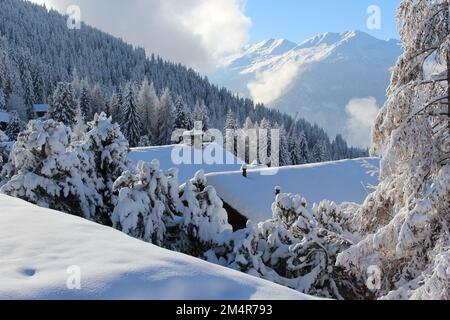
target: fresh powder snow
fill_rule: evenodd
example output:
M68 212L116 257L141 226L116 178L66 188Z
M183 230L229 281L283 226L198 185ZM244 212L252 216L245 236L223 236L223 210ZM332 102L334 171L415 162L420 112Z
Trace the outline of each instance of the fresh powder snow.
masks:
M241 171L218 173L211 173L207 175L208 183L216 189L218 195L229 205L243 215L254 222L260 222L272 218L272 212L271 208L275 198L275 188L280 187L282 193L299 194L307 200L309 207L325 199L338 203L351 202L362 204L369 193L373 191L371 187L378 184L378 178L374 168L379 167L379 158L363 158L352 160L345 160L333 162L279 168L277 173L272 175L273 169L268 168L248 170L248 177L244 178Z
M168 251L132 238L120 232L77 217L38 207L21 200L0 194L0 299L187 299L296 299L300 300L311 298L296 291L225 268L218 266L184 255Z

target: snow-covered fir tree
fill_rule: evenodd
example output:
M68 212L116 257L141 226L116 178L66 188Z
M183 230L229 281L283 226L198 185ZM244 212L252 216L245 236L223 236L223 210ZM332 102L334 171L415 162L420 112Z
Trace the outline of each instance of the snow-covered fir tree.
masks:
M112 225L110 216L117 202L117 194L115 194L113 186L115 181L120 177L123 172L129 170L130 166L130 161L128 157L129 147L127 140L121 132L118 124L112 123L112 119L107 117L103 112L102 114L96 114L93 121L89 123L89 130L86 135L85 141L93 158L93 165L92 167L100 181L98 191L102 198L102 206L98 207L93 220L106 225Z
M234 112L230 109L227 114L224 130L224 142L226 150L236 155L237 153L237 123L236 121Z
M178 96L175 102L175 128L178 129L183 129L188 130L192 129L194 125L192 120L191 113L188 109L183 100L181 96Z
M166 88L163 93L160 99L157 117L157 133L156 140L157 144L162 145L167 145L171 144L172 135L174 128L175 116L175 112L173 102L171 96L170 90Z
M352 278L348 276L343 268L335 266L337 254L350 247L351 242L344 237L341 226L341 211L337 206L324 203L315 207L313 212L308 211L306 200L300 196L288 194L278 194L273 207L273 219L257 224L248 223L247 228L236 232L227 239L224 246L218 245L205 254L209 261L227 266L240 271L290 287L304 293L322 297L340 299L353 299L361 297L361 293Z
M302 131L298 136L295 132L295 134L291 134L290 139L290 146L291 160L292 164L296 165L300 165L308 163L310 158L309 153L307 140L304 133Z
M115 92L112 95L109 104L109 113L112 118L112 121L119 124L122 123L123 111L122 113L123 99L122 90L118 87Z
M52 97L48 115L49 119L52 119L58 122L64 123L66 125L71 126L75 124L75 119L76 115L77 105L72 87L70 83L59 82L57 85Z
M202 129L205 133L210 127L210 119L208 113L208 111L204 102L202 101L197 101L194 108L193 118L194 122L201 122L203 127L202 128Z
M275 128L279 130L279 135L280 139L279 143L279 158L278 163L279 161L279 167L292 165L292 161L290 152L289 151L289 138L285 129L283 125L275 124Z
M92 111L91 112L91 107L90 94L89 89L85 86L83 86L81 90L79 101L79 110L81 111L81 115L86 121L90 119Z
M157 114L159 102L153 83L149 83L148 79L145 78L142 83L138 95L138 104L141 116L141 134L148 137L150 141L154 140L157 132L156 128L157 118Z
M17 197L41 206L84 217L89 218L96 208L103 205L97 190L96 179L91 170L94 166L84 152L70 144L70 129L63 124L52 120L41 122L31 121L25 131L20 134L11 152L10 160L4 168L4 172L8 179L7 183L1 188L1 192L11 196Z
M393 73L387 101L379 115L374 128L372 154L382 156L380 183L376 191L370 195L355 216L354 221L364 239L339 255L338 262L360 278L361 282L372 281L365 276L370 268L377 268L379 276L372 289L375 298L396 299L450 299L450 179L449 148L450 134L449 127L450 29L448 0L431 0L417 1L405 0L400 5L397 16L404 53L399 59Z
M122 132L127 139L131 147L135 147L138 146L141 135L141 116L139 113L136 97L136 93L134 84L130 82L125 88L124 92L123 107L122 105L123 115L121 125Z
M0 87L0 110L6 110L6 100L5 95L2 89Z
M22 128L22 124L16 111L12 111L11 113L10 120L6 127L5 134L9 137L10 141L15 141Z

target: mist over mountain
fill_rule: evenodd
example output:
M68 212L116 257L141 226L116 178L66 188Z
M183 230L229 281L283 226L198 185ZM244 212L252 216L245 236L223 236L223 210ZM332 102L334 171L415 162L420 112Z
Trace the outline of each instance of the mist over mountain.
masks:
M298 44L285 39L269 39L254 45L248 45L239 53L225 58L224 67L217 70L210 78L215 82L243 95L293 116L297 115L321 126L332 136L341 133L353 144L363 146L369 143L371 121L367 121L367 117L373 117L385 101L386 92L390 79L390 70L394 65L402 50L397 40L380 40L358 30L344 33L324 33ZM362 127L362 133L354 129Z

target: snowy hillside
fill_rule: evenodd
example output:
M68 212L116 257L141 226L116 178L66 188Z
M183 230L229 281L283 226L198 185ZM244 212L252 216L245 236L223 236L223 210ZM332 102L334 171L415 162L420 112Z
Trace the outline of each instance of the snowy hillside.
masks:
M307 299L308 297L297 292L235 271L217 266L183 255L164 250L154 246L131 238L120 232L65 214L37 207L21 200L0 195L0 299L241 299ZM78 283L69 277L76 274L80 271L80 290L68 290L67 281L72 285Z
M204 161L200 161L200 164L195 164L194 154L196 151L191 147L183 145L171 145L169 146L155 147L133 148L130 153L131 160L136 164L140 161L150 162L155 159L159 160L161 167L161 169L166 170L173 168L179 168L179 182L183 183L192 178L198 170L202 170L206 173L236 171L241 169L242 162L232 154L228 152L218 145L214 145L214 149L217 150L220 159L223 159L223 162L210 164ZM182 155L187 155L190 162L177 163ZM207 155L209 149L205 149L204 155ZM228 159L231 159L230 164L226 164ZM204 148L208 148L207 144Z
M280 186L283 193L299 194L307 199L310 208L314 204L326 199L337 203L348 202L353 202L361 204L372 190L368 190L368 185L378 185L378 177L370 175L370 166L379 166L379 160L374 158L348 160L333 162L280 168L276 175L261 175L269 169L250 170L248 178L244 178L240 172L214 173L207 175L208 183L215 187L219 196L233 208L254 222L259 222L272 218L272 204L274 200L274 193L275 187Z
M293 115L299 112L299 116L316 123L333 136L337 133L345 134L347 116L345 108L351 99L358 98L374 97L379 107L384 103L386 90L390 79L390 71L402 51L397 40L379 40L363 32L353 31L341 34L329 33L319 35L298 45L284 39L266 40L258 44L245 47L242 52L228 57L225 62L226 67L214 73L210 78L214 82L252 98L257 101Z

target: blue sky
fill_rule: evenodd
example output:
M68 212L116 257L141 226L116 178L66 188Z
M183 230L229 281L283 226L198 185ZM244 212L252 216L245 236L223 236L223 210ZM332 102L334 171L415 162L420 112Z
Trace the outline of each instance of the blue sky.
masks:
M252 26L250 30L251 38L250 42L254 43L269 38L285 38L298 43L321 33L330 32L342 32L357 29L368 33L380 39L399 38L395 19L396 13L396 8L401 1L397 0L247 0L245 12L252 20ZM377 5L381 10L381 30L368 30L366 22L368 18L367 8L372 5Z

